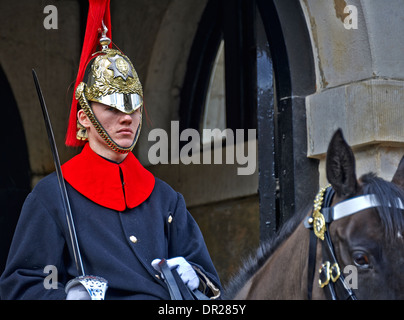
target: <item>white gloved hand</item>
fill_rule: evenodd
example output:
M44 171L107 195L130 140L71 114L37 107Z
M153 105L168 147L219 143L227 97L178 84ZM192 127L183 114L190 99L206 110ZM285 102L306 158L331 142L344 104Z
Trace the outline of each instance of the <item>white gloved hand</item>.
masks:
M88 292L84 286L81 284L79 283L68 289L66 300L91 300L91 298Z
M183 282L187 285L189 289L193 291L199 287L199 279L195 271L189 263L182 257L175 257L177 258L167 259L167 264L170 269L178 268L176 269ZM158 265L161 259L154 259L151 264L156 271L161 272L161 270Z

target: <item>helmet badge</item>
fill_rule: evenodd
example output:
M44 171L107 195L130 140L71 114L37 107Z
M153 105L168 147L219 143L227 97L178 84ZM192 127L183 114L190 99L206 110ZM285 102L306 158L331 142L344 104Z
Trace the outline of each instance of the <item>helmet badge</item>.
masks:
M133 74L130 66L128 62L123 57L119 55L116 55L112 57L108 57L108 59L111 63L111 65L107 68L112 71L113 71L114 75L113 77L115 78L120 77L124 80L126 81L128 77L129 77L133 78Z

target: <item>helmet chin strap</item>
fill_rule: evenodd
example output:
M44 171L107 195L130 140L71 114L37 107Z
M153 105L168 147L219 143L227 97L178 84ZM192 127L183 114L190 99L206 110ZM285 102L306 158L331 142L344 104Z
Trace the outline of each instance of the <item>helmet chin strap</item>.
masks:
M98 125L97 127L94 122L93 125L96 129L101 138L105 141L108 147L115 152L122 154L127 154L133 150L137 142L138 138L140 134L141 124L141 122L140 122L134 139L132 143L129 147L123 147L116 143L110 136L107 131L106 131L93 113L95 121ZM99 130L96 128L100 128L100 130Z
M133 142L132 142L131 146L127 147L123 147L118 145L110 136L98 120L92 110L84 94L84 89L85 83L80 83L83 84L82 88L76 91L76 96L83 110L90 120L97 132L100 136L106 143L109 148L115 152L122 154L127 154L133 150L137 142L138 138L140 134L142 123L142 118L140 118L140 122Z

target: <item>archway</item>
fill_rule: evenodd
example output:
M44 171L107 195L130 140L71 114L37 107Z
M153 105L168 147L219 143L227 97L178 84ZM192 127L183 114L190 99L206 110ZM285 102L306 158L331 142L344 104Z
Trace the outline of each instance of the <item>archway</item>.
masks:
M225 93L225 115L212 120L224 118L226 127L233 129L257 128L258 136L258 146L260 213L260 237L263 242L276 232L279 227L298 209L306 206L311 193L315 193L318 188L317 162L307 158L305 97L315 91L314 65L311 44L305 19L300 4L295 1L238 0L230 1L210 0L201 18L188 61L187 69L181 94L180 113L180 131L189 128L200 130L201 123L205 123L204 118L207 98L209 94L212 74L216 68L217 56L224 41Z
M2 114L3 122L0 128L0 134L3 144L0 153L0 204L1 208L0 213L0 274L3 272L11 242L21 209L23 203L27 195L30 191L30 169L26 141L24 131L17 104L3 69L0 66L0 95L2 99Z

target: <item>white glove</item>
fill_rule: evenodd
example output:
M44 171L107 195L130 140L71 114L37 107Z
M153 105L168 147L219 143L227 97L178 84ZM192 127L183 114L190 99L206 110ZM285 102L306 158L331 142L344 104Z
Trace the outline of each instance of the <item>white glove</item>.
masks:
M81 284L79 283L75 285L68 290L66 300L91 300L91 298L88 292L84 286Z
M182 257L175 257L177 258L168 259L167 262L168 267L171 269L177 268L178 273L185 285L187 285L189 289L193 291L199 287L199 279L195 271L189 263ZM154 259L151 264L156 271L161 272L161 270L158 265L161 259Z

